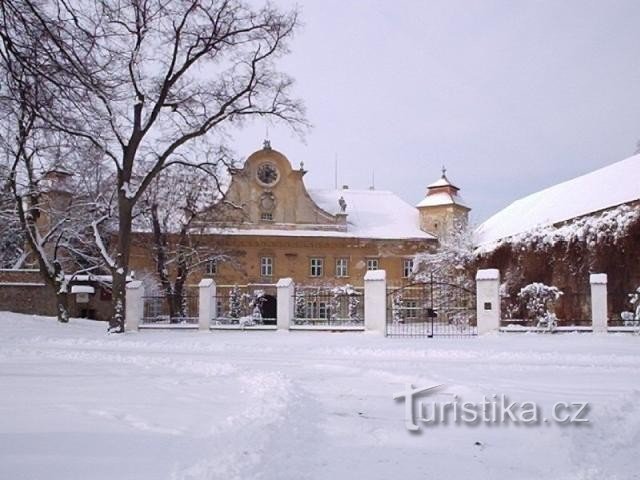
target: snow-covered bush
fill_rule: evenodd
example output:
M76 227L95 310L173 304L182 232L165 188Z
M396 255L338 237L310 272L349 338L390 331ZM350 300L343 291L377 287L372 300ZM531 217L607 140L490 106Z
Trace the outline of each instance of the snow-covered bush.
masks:
M360 294L352 285L348 284L343 286L333 287L332 292L333 298L330 304L332 318L336 318L342 300L346 298L347 304L347 314L350 321L355 322L361 321L358 308L361 302L359 298Z
M242 295L238 287L235 285L229 294L229 317L236 319L240 318L242 315Z
M404 322L403 311L403 295L402 290L397 290L392 296L392 315L394 324L402 323Z
M264 290L255 290L250 296L250 300L249 304L251 309L251 317L254 323L258 324L262 323L263 318L262 315L262 307L266 299Z
M537 321L537 326L551 332L555 331L557 327L557 318L553 310L554 305L563 293L561 290L554 286L550 286L543 283L534 282L523 287L518 294L518 297L523 304L526 311L529 317Z
M244 328L249 326L253 326L257 323L253 315L249 316L245 316L241 317L238 319L238 323L241 328Z
M624 326L631 326L635 327L636 333L640 333L640 287L638 287L634 293L629 294L629 303L633 306L633 311L622 312L621 317L623 321Z
M297 288L295 291L295 318L305 318L306 314L306 302L304 292L303 290Z
M499 294L501 301L501 310L504 314L504 318L509 319L513 319L517 318L517 315L520 310L520 306L516 302L515 304L512 297L509 293L510 289L509 287L509 283L506 281L500 284Z

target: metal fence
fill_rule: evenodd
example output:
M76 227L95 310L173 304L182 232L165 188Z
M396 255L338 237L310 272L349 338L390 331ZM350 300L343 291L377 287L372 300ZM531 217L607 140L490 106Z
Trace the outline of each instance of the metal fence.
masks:
M578 327L578 329L591 327L591 318L590 295L586 293L578 292L564 291L555 303L549 308L549 312L555 315L557 327L563 329ZM501 327L515 329L520 328L532 330L546 330L546 324L528 312L520 298L515 293L511 295L503 295L501 299Z
M142 324L152 325L173 324L198 324L198 303L199 299L197 287L190 287L186 289L182 295L170 295L159 292L154 292L149 295L143 296L143 311Z
M218 286L215 299L216 305L216 315L212 322L212 326L231 326L246 327L270 325L275 326L277 317L276 285L258 285L226 285Z
M626 294L625 303L620 299L616 305L616 307L609 317L608 326L615 331L631 331L640 333L640 290L630 294ZM609 297L609 302L611 302L611 294ZM624 298L619 293L618 296Z
M624 285L611 288L608 289L609 320L608 325L619 331L633 331L640 332L640 287L635 289L627 288L627 285L637 285L640 281L630 281Z
M364 327L364 293L362 288L347 287L296 287L294 294L294 311L293 326Z
M451 283L446 281L440 281L432 277L428 281L410 284L397 288L390 288L387 292L387 313L386 336L413 337L458 336L472 336L477 334L476 297L475 293L464 285Z

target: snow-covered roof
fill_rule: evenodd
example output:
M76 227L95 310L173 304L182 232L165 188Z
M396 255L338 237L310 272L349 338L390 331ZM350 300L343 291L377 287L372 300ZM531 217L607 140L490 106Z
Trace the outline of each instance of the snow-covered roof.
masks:
M475 231L475 243L479 246L487 245L502 239L543 226L551 225L627 203L640 199L640 155L635 155L629 158L543 190L516 201L481 224Z
M427 186L428 191L426 197L416 205L417 208L424 207L428 207L448 205L458 205L467 208L469 208L460 195L458 195L459 188L451 183L451 182L446 175L446 170L443 166L442 176L436 181Z
M421 202L417 204L417 207L439 206L442 205L451 205L453 204L469 208L468 207L463 199L460 195L453 195L446 191L439 191L441 192L432 193L428 194Z
M90 294L94 294L95 290L93 286L87 285L72 285L71 288L71 293L74 294L85 293Z
M419 211L390 191L372 190L334 189L308 189L308 193L317 205L330 214L340 213L339 199L343 197L347 205L346 209L347 219L346 231L328 229L327 225L317 226L281 225L279 229L276 223L273 228L257 228L253 229L237 228L225 228L221 230L209 229L209 233L221 233L231 235L288 236L311 237L328 237L378 239L436 239L433 235L420 230Z
M421 230L418 210L392 192L383 190L321 189L309 189L308 191L313 200L325 211L334 214L339 212L338 200L343 197L347 205L346 209L348 225L346 234L364 238L393 239L403 239L416 238L431 239L435 237Z
M444 173L443 174L437 181L436 181L427 186L428 189L443 187L451 187L455 189L459 189L457 187L451 183Z
M79 274L77 275L65 275L65 279L68 281L77 281L90 282L92 281L106 283L112 283L112 275ZM134 276L134 271L127 275L126 280L128 282L132 280Z

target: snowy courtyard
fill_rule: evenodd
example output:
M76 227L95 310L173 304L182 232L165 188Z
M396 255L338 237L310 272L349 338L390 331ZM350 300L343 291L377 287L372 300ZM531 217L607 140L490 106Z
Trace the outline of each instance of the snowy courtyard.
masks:
M127 335L106 336L104 323L76 320L64 326L49 318L3 313L0 317L0 479L279 479L402 478L625 479L640 478L637 447L640 436L640 337L622 334L506 334L454 339L392 339L360 333L292 332L245 332L149 331ZM537 402L545 411L556 401L585 401L591 404L588 424L561 426L556 424L522 425L423 425L420 435L407 432L404 422L404 405L391 398L409 384L424 386L443 384L441 398L455 394L467 399L502 393L514 400Z

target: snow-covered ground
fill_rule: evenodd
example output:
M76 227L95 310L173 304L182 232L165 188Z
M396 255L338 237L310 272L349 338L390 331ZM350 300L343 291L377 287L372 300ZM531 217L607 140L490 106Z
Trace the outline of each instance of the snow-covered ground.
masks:
M563 334L559 335L509 334L463 339L389 339L358 333L316 333L156 331L107 337L103 324L78 320L61 326L52 319L0 313L0 478L7 479L359 479L422 478L471 479L640 479L640 337L632 335ZM391 399L409 383L422 386L445 384L443 395L455 393L470 399L502 392L514 400L538 402L544 410L557 401L589 401L592 405L587 426L444 425L423 427L421 434L410 434L404 427L404 405Z

